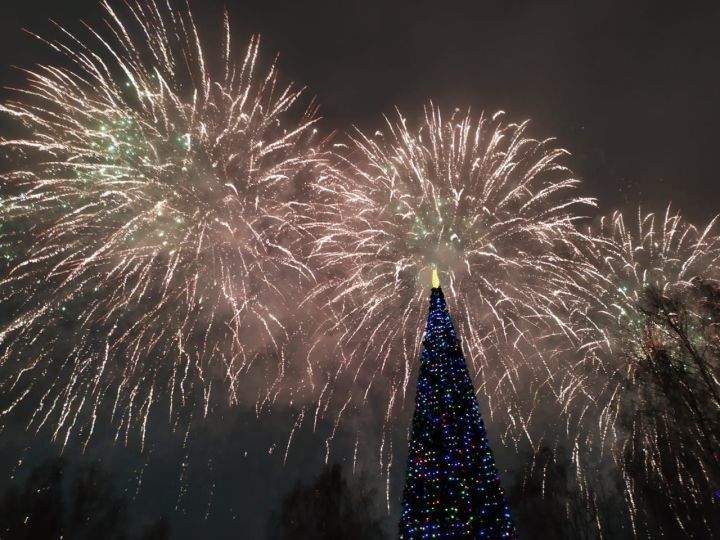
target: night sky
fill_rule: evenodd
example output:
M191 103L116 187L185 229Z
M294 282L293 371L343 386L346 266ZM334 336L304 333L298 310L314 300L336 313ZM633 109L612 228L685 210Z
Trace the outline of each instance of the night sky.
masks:
M243 43L252 33L261 33L266 56L279 52L282 72L318 97L326 129L346 130L353 125L370 128L379 125L381 115L398 106L409 115L417 113L429 98L444 106L493 111L504 109L512 120L532 119L536 136L554 137L573 154L571 167L585 182L587 193L600 199L602 212L642 204L645 209L663 209L670 200L690 218L703 221L717 213L717 129L720 119L718 56L720 52L720 6L715 2L678 2L652 1L558 2L456 1L439 8L437 1L341 2L330 0L295 2L205 0L193 6L207 29L218 29L224 4L229 10L236 39ZM10 65L24 66L48 57L43 45L20 32L22 26L42 33L52 31L48 18L73 26L78 19L96 23L102 14L97 0L5 2L0 28L0 82L18 81L19 75Z
M718 212L718 126L720 122L720 5L716 2L683 2L608 0L603 2L471 1L340 1L196 0L192 4L209 44L219 34L223 4L229 9L236 44L246 42L252 33L261 33L265 57L280 53L280 72L319 99L324 130L374 129L396 105L409 117L417 116L428 99L444 107L494 111L502 108L512 120L532 119L531 134L540 137L554 137L573 154L567 163L583 181L583 194L597 198L602 214L618 209L664 210L668 202L700 225ZM226 417L212 419L205 428L206 439L195 436L192 449L183 448L181 435L169 435L150 455L139 456L136 448L109 450L100 443L81 459L102 457L119 480L134 485L139 469L148 468L137 503L148 513L167 512L176 538L194 538L212 528L214 538L260 538L267 518L279 498L298 478L307 478L320 469L324 455L323 438L300 433L285 467L281 456L290 426L291 412L279 412L258 428L251 411L233 411ZM97 25L103 14L97 0L4 1L0 21L0 86L22 84L23 76L16 68L48 59L47 47L20 30L25 27L43 35L54 36L50 18L70 28L79 28L79 19ZM3 432L2 465L16 459L23 449L30 462L57 451L42 437L32 439L19 429ZM181 463L189 461L192 489L178 498ZM238 477L236 492L226 487L212 488L217 478ZM334 460L347 460L346 449L340 436ZM237 536L237 523L243 522L244 535ZM391 520L396 519L397 506L394 502Z

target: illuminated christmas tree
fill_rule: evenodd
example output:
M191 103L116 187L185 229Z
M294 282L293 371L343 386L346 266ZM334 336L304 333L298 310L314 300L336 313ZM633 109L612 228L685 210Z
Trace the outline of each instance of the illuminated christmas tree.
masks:
M470 376L450 318L438 277L434 271L428 320L424 339L418 383L400 525L400 539L458 538L513 539L517 538L489 444Z

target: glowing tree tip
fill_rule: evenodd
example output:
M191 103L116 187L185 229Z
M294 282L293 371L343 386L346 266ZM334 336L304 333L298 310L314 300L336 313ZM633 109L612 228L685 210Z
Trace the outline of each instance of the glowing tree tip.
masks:
M440 282L438 273L437 268L433 268L432 275L432 288L435 289L440 288Z

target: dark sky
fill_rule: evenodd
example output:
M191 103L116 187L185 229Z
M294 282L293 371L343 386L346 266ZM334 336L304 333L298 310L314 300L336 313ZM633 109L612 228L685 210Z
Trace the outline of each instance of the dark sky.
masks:
M694 220L704 220L717 213L717 126L720 122L720 5L716 2L687 2L607 0L602 2L477 0L448 2L442 5L436 1L361 1L313 0L279 2L264 0L203 0L195 5L207 30L216 31L223 4L228 7L237 39L244 42L251 33L262 33L267 56L279 53L283 72L318 96L327 128L346 129L353 124L371 128L378 124L381 115L397 105L411 115L429 98L449 107L472 107L475 111L504 109L512 120L533 119L535 136L554 136L574 154L570 164L586 184L587 194L598 197L604 212L640 204L649 209L663 209L669 200ZM73 27L80 18L93 23L102 15L97 0L5 2L0 28L0 83L18 79L10 65L26 65L45 57L43 46L20 32L21 27L50 32L49 17Z
M236 40L244 43L252 33L261 33L267 57L280 53L280 70L319 98L325 129L374 128L396 105L412 117L430 97L442 106L506 111L511 120L533 119L532 134L542 137L554 136L574 154L569 163L584 182L584 194L597 197L603 212L638 206L662 211L669 201L691 219L702 222L718 212L718 127L720 111L720 3L610 0L600 2L483 0L442 2L421 0L296 0L284 2L268 0L195 0L194 5L208 38L218 34L223 3L229 8ZM194 458L200 488L186 495L192 502L185 507L179 538L201 534L203 522L186 517L200 507L204 510L211 498L232 499L213 490L214 481L232 469L245 496L230 504L214 503L221 522L214 530L219 536L252 513L255 534L259 534L275 495L264 493L260 510L252 510L253 494L244 490L249 484L261 491L265 478L285 478L271 489L273 494L289 487L297 476L287 479L269 440L286 440L289 422L273 420L261 436L246 427L244 413L231 431L223 419L207 428L215 433L212 445L225 440L224 454L215 461L201 447ZM102 14L98 0L4 0L0 20L0 85L19 84L23 76L11 66L26 66L49 58L44 46L20 30L24 27L53 36L50 17L70 28L79 28L79 18L97 24ZM317 469L323 445L316 440L291 457L292 471ZM153 460L167 464L165 452L182 461L190 454L172 439ZM133 483L144 460L120 455L117 462L133 464ZM166 487L170 498L177 497L178 469L168 466L174 484ZM238 462L249 447L254 462L243 471ZM4 456L11 456L25 444L20 433ZM268 454L274 462L260 462L258 456Z

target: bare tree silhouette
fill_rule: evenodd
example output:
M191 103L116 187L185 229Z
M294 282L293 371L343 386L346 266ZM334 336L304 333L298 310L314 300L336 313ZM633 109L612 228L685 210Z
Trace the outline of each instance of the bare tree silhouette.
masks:
M346 479L340 466L336 464L324 469L314 482L309 485L299 484L289 492L282 502L279 512L272 514L268 525L269 539L274 540L285 540L305 538L317 540L372 540L385 538L383 530L383 521L378 508L375 490L370 487L366 477L361 476L350 481Z
M170 533L167 521L163 518L146 526L139 536L133 536L128 529L128 506L125 498L117 495L112 475L97 463L84 463L72 468L63 458L54 458L34 468L22 486L10 485L0 498L0 539L5 540L93 540L101 538L105 540L169 540Z

